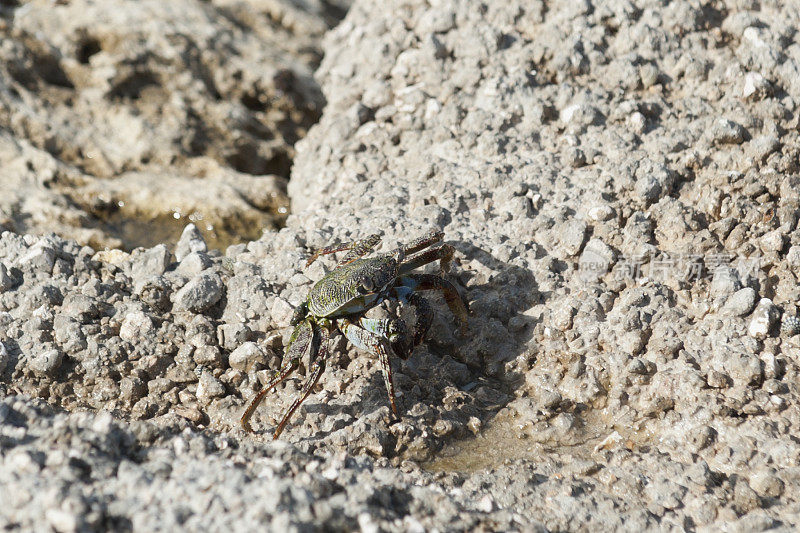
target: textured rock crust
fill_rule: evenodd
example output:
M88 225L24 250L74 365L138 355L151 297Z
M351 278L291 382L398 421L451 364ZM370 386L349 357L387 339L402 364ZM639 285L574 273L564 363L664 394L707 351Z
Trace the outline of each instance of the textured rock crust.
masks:
M173 256L166 247L97 253L64 238L3 233L0 240L0 483L15 496L0 511L0 525L60 530L184 528L277 529L448 530L792 530L800 526L800 443L798 287L800 272L798 125L800 90L799 12L781 2L525 2L393 1L356 1L342 23L326 35L317 77L327 103L320 121L299 144L288 189L293 211L284 229L218 253L192 227L185 230ZM293 308L334 263L330 257L301 269L309 249L381 231L385 249L439 227L457 251L450 278L471 305L470 332L460 337L442 299L433 297L436 319L427 339L407 361L393 360L404 419L392 424L377 362L338 340L323 378L276 444L270 430L300 389L292 380L269 396L252 419L258 435L245 435L236 425L244 404L279 365ZM69 158L47 155L61 166Z
M307 13L282 0L266 2L178 0L174 1L80 0L53 3L48 0L33 0L18 6L13 0L0 7L0 162L4 170L0 193L0 223L17 232L44 233L55 230L84 244L132 247L176 238L187 217L224 242L243 237L258 238L262 227L273 228L286 214L285 184L297 141L318 118L324 101L310 75L320 58L319 39L338 10L324 2L308 2ZM152 235L146 228L152 220L170 229ZM171 217L185 219L167 226Z

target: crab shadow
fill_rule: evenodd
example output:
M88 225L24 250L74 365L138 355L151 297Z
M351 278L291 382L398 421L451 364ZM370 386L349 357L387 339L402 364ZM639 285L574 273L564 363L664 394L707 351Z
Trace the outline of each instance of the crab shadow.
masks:
M454 266L450 279L470 306L469 330L462 336L456 334L456 326L441 296L425 293L435 310L435 319L426 339L407 360L391 359L401 419L417 429L416 434L427 433L434 436L428 441L429 452L433 453L454 442L472 437L491 422L504 407L515 398L514 392L524 381L524 375L518 371L520 358L534 357L535 353L531 343L535 327L541 318L523 313L547 297L539 291L533 272L520 266L498 259L488 251L465 242L451 242L465 262L478 261L480 268L469 270ZM360 417L375 417L380 409L384 420L389 421L388 400L378 360L368 362L365 379L357 379L345 402L307 402L300 411L320 418L345 414L354 418L345 424L354 424ZM328 430L320 430L301 441L325 439L343 427L339 424ZM369 355L350 349L351 357L370 359ZM401 443L394 447L395 451L405 449Z

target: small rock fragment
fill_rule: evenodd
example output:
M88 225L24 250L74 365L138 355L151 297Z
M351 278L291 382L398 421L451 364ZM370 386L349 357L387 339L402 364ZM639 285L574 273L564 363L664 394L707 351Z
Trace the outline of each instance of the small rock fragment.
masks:
M32 357L29 362L29 366L37 375L44 376L53 376L60 366L62 362L63 358L62 352L56 349L49 349L38 354Z
M729 297L722 309L722 314L729 316L743 316L749 313L753 308L756 302L757 295L754 289L750 287L746 287L739 290Z
M175 252L176 260L180 262L188 255L193 252L207 252L207 245L202 235L194 224L190 223L185 227L179 240L176 246Z
M264 357L264 354L260 347L254 342L245 342L233 351L229 356L229 363L232 368L242 371L249 371L255 363L263 361Z
M581 279L588 282L596 281L605 275L610 269L614 260L614 253L612 249L601 240L597 238L592 238L585 246L579 262L580 274Z
M140 341L151 338L155 332L154 324L150 318L142 311L135 311L126 315L120 327L120 331L119 335L122 339L133 342Z
M757 472L750 477L750 487L761 497L775 498L780 497L784 490L784 483L777 475L774 469L769 468Z
M781 230L777 229L764 234L759 240L759 245L763 252L779 252L783 249L784 243L784 236Z
M203 404L208 404L212 399L221 397L225 395L225 386L209 372L206 371L201 374L197 387L196 395L198 400Z
M6 266L2 263L0 263L0 293L8 290L12 287L14 282L7 270Z
M713 125L711 129L711 135L714 142L718 144L739 144L744 141L746 132L742 126L730 120L724 119L718 119Z
M0 341L0 374L2 374L6 369L10 362L10 356L6 347L4 343Z
M136 281L142 280L154 276L160 276L165 273L170 263L171 255L165 244L160 244L152 248L132 257L131 274L132 278Z
M205 272L189 281L184 287L175 294L175 304L180 309L201 312L216 304L222 296L223 289L223 285L219 275L214 272Z
M762 298L753 313L753 317L748 328L749 335L760 340L766 338L773 325L777 322L779 313L778 309L769 298Z

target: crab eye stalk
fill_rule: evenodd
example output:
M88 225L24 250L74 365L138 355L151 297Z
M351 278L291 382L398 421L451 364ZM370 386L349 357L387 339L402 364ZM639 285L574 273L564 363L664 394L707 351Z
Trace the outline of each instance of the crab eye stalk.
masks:
M358 288L359 292L363 294L368 294L374 291L375 286L373 280L369 278L364 278L361 282Z

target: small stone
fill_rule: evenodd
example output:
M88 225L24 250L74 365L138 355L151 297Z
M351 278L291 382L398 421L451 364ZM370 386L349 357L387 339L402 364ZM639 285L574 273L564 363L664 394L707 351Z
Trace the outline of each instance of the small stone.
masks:
M785 313L782 318L781 323L781 333L785 336L790 337L796 335L800 332L800 318L794 315L790 315Z
M175 254L177 261L181 262L186 256L193 252L206 252L208 251L206 243L202 235L194 224L189 223L184 229L175 249Z
M733 379L735 383L742 385L751 385L759 383L763 380L763 363L755 354L739 353L730 353L724 363L725 369Z
M724 119L718 119L713 125L711 129L711 135L714 142L718 144L741 144L745 138L745 129L740 125L730 120Z
M784 492L784 483L777 475L774 469L769 468L755 473L750 478L750 486L760 497L777 498Z
M11 359L7 349L4 343L0 341L0 375L5 371L9 364Z
M219 326L217 331L218 343L220 346L229 351L235 350L239 346L252 337L252 330L246 325L238 322L234 323L223 324Z
M716 388L720 389L729 387L730 383L730 379L723 373L715 370L711 370L707 377L707 383L709 387Z
M24 268L30 268L48 273L52 272L56 257L55 251L50 247L41 243L37 243L29 249L27 253L20 258L17 263Z
M182 259L176 270L177 273L189 277L195 276L207 268L211 266L212 262L210 257L205 252L191 252Z
M119 335L122 339L133 342L152 338L155 332L154 324L150 318L142 311L135 311L126 315L120 327L120 331Z
M587 226L585 222L579 220L575 220L563 225L559 234L559 242L563 252L566 257L570 257L576 255L580 250L584 242L587 230Z
M767 252L779 252L783 249L785 238L781 230L777 229L764 234L759 240L759 245L762 251Z
M729 297L722 309L722 314L729 316L743 316L747 314L752 310L756 303L757 295L755 290L750 287L746 287L739 290Z
M166 271L170 264L171 256L170 252L164 244L160 244L139 254L134 254L132 259L131 276L135 281L142 280L150 277L163 275Z
M651 204L656 202L663 197L669 194L674 185L675 179L675 173L664 165L648 161L637 170L637 176L633 191L635 198L639 201L647 204Z
M277 296L274 301L270 312L271 318L276 324L283 325L288 325L295 309L285 300Z
M589 209L587 215L591 220L598 221L603 221L611 219L614 215L614 209L609 205L598 205L600 206L595 206Z
M80 525L80 521L78 517L75 513L66 510L55 508L50 508L45 511L45 517L52 528L59 533L71 533L77 531Z
M494 510L494 501L491 496L487 494L477 503L476 508L479 512L489 513Z
M592 238L585 246L583 252L580 257L579 264L580 275L581 279L587 282L593 282L598 280L606 274L610 269L614 260L614 253L612 249L601 240L597 238Z
M223 359L220 349L215 346L204 345L196 348L193 354L193 358L196 363L200 365L205 365L214 368L222 367Z
M737 509L741 513L746 513L760 506L760 499L756 493L743 478L738 478L734 487L733 502Z
M120 386L119 388L122 399L132 402L136 402L147 394L147 386L139 377L125 377L120 382Z
M216 304L222 296L223 290L223 284L218 274L214 272L205 272L192 279L180 290L175 295L175 304L180 309L201 312Z
M789 249L786 256L786 261L789 267L793 269L796 272L800 273L800 246L796 245L792 245Z
M51 349L40 353L32 357L29 362L29 366L31 370L38 375L43 376L53 376L60 366L62 362L63 358L62 352L56 349Z
M637 111L631 114L628 118L628 122L635 133L639 134L643 133L646 127L646 120L645 116L641 113Z
M197 387L196 394L197 398L201 403L206 404L215 398L223 397L225 394L225 386L209 372L206 371L201 374Z
M4 292L10 289L13 285L14 281L9 274L6 266L2 263L0 263L0 293Z
M759 100L769 96L771 87L770 84L760 73L754 72L750 72L745 75L744 84L742 90L742 97L745 99Z
M642 85L645 89L650 87L657 83L659 72L658 68L651 63L643 64L639 69L639 73Z
M245 342L233 351L229 356L229 364L234 369L246 372L250 370L254 364L264 361L264 354L260 347L255 342Z
M749 335L757 339L761 340L767 337L771 329L778 319L779 311L769 298L762 298L753 313L753 317L748 328Z
M586 127L597 123L601 115L599 111L593 106L586 104L574 104L564 108L559 115L562 122L569 126L571 130L582 129Z
M727 265L719 265L714 271L712 281L709 289L711 297L727 297L733 294L742 288L742 285L737 270Z

